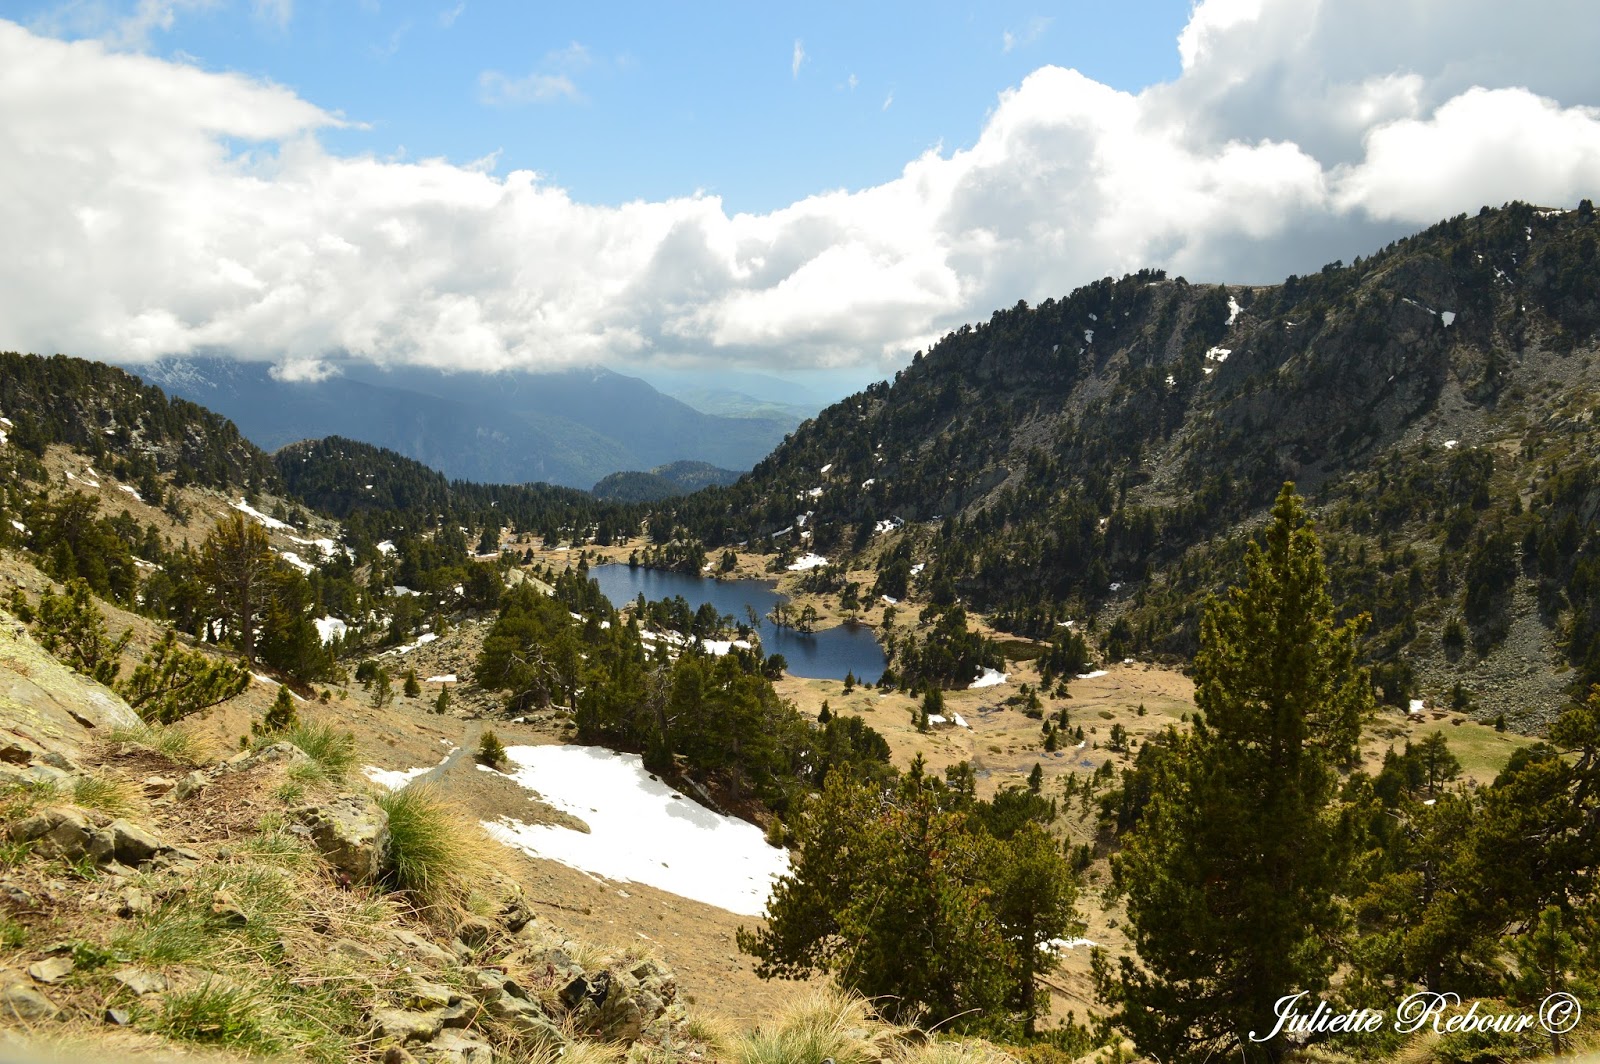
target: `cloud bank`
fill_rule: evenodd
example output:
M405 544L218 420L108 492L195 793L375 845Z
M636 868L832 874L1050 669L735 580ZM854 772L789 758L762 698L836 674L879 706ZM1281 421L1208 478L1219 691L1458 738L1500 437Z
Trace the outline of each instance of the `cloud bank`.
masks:
M1600 191L1600 93L1590 59L1600 48L1600 25L1579 2L1503 6L1475 0L1205 0L1179 38L1180 77L1132 95L1064 68L1043 67L1001 96L971 146L912 159L895 180L857 191L821 193L767 214L730 214L714 195L607 206L583 204L528 170L497 177L480 165L333 155L318 136L346 119L275 85L118 51L99 42L64 42L0 21L0 222L12 246L0 266L0 346L131 361L208 349L277 361L288 375L316 376L344 358L481 370L676 361L794 366L894 365L950 328L1026 298L1033 303L1099 277L1155 265L1196 280L1267 282L1360 252L1441 217L1514 198L1567 207ZM532 77L482 86L511 100L565 92Z

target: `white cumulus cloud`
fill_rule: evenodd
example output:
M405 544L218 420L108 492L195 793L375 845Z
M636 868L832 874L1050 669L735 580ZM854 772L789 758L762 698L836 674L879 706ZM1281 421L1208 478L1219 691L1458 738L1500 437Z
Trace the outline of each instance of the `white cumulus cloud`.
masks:
M495 175L491 144L476 162L392 159L330 152L320 135L351 121L276 85L119 51L104 40L65 42L10 22L0 24L0 222L15 253L0 260L0 346L130 360L205 350L274 360L287 379L333 374L342 359L480 369L685 361L889 368L949 329L1025 299L1033 303L1099 277L1156 265L1196 280L1266 282L1365 252L1434 219L1515 198L1567 207L1600 187L1600 97L1591 70L1600 28L1581 3L1550 0L1503 9L1480 0L1205 0L1176 44L1184 66L1176 80L1134 93L1115 90L1072 70L1042 66L1000 97L969 145L928 150L880 186L814 195L769 213L732 213L712 194L610 206L586 204L529 170ZM509 104L573 98L587 53L575 44L517 75L488 71L479 85L486 101ZM176 5L147 4L155 28ZM806 59L796 40L791 73Z

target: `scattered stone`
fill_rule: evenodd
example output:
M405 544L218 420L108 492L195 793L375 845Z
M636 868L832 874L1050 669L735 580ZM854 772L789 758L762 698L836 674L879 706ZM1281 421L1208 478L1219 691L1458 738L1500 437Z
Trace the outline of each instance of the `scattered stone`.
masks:
M355 961L370 964L379 964L383 963L383 957L375 950L359 942L349 939L338 939L332 943L330 948L333 952L350 958Z
M127 1026L132 1022L131 1015L128 1010L117 1008L106 1008L103 1019L105 1023L116 1026Z
M490 1046L476 1037L454 1030L447 1030L440 1033L431 1044L419 1047L420 1059L438 1064L492 1064L494 1057Z
M118 862L136 867L172 849L146 830L125 820L119 819L112 822L106 830L110 833L112 854Z
M561 1036L558 1026L536 1005L503 992L487 1001L485 1008L489 1015L522 1035L551 1040L559 1040Z
M13 908L21 910L32 910L38 908L38 901L32 894L20 886L7 882L0 885L0 899Z
M75 773L80 771L79 766L60 752L51 750L43 753L36 759L42 763L69 773Z
M35 751L13 739L0 740L0 761L13 764L26 765L32 761L35 755Z
M401 1046L390 1046L383 1051L382 1064L416 1064L416 1059L411 1053Z
M462 995L451 988L440 984L417 980L405 992L404 1000L406 1008L419 1008L423 1009L444 1008L457 1004L462 1000Z
M162 776L150 776L141 781L146 796L154 798L161 796L174 789L177 784L175 780Z
M440 964L449 964L453 959L446 951L411 931L404 929L398 929L390 932L390 937L402 948L423 959Z
M309 762L309 756L297 746L281 740L255 751L243 751L223 762L224 769L232 771L244 771L263 765L271 765L278 764L288 766Z
M70 956L55 956L30 964L27 969L29 976L41 984L54 985L65 979L74 970L75 964Z
M233 893L226 889L218 889L213 895L212 908L213 913L221 917L225 925L233 927L246 927L249 923L249 916Z
M500 917L507 930L514 934L519 932L535 920L535 916L521 900L517 899L510 902L501 910Z
M378 1040L407 1044L414 1044L429 1041L442 1030L442 1017L438 1010L418 1012L401 1009L380 1008L372 1011L373 1033Z
M169 985L166 976L136 968L123 968L113 973L111 978L137 996L145 996L150 994L166 992Z
M209 781L205 774L197 770L189 773L177 783L174 793L175 797L181 801L186 799L202 790Z
M27 1022L54 1019L61 1011L50 999L24 982L11 982L0 990L0 1020L14 1020Z
M72 808L50 807L12 824L8 833L13 842L34 842L36 854L42 857L75 860L86 854L91 834L95 831L94 823L86 813Z
M473 916L465 918L456 928L456 938L469 949L475 950L480 949L487 944L493 932L491 925L481 918Z
M322 806L310 806L295 810L293 817L308 828L312 840L334 868L354 882L376 879L386 867L389 835L387 815L373 799L364 795L345 794Z
M145 915L151 912L153 908L153 903L149 895L139 888L130 886L123 889L119 896L118 915L124 917L131 917Z

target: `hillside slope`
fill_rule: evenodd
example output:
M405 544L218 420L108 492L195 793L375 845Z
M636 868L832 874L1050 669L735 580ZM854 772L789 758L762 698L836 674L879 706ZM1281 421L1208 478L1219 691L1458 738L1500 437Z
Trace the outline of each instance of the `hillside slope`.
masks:
M1595 518L1600 491L1592 413L1600 372L1594 361L1600 307L1595 215L1587 201L1575 212L1516 205L1451 219L1356 262L1257 289L1194 284L1153 271L1098 282L1032 309L1023 304L947 336L893 380L838 403L804 426L740 484L671 503L675 524L712 545L744 540L765 545L807 512L812 549L831 556L874 550L882 531L902 519L924 568L917 579L937 604L961 598L1012 630L1043 637L1069 617L1099 622L1111 655L1139 652L1182 658L1193 652L1197 604L1235 570L1245 532L1286 479L1313 496L1330 549L1335 590L1348 610L1373 613L1366 646L1389 698L1398 702L1420 690L1512 716L1545 716L1576 686L1600 678Z

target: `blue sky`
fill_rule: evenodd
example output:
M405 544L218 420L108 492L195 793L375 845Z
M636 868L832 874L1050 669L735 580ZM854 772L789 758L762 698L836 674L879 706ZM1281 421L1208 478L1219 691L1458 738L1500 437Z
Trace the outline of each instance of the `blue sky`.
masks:
M414 158L442 156L462 165L493 154L496 170L533 169L586 202L611 204L713 191L734 211L770 211L817 191L878 185L930 146L971 143L1000 92L1046 62L1074 67L1105 83L1131 92L1178 74L1177 34L1189 17L1188 0L1143 0L1136 4L903 3L775 5L729 3L607 5L435 0L420 3L350 2L174 7L169 28L146 29L144 43L151 54L274 81L364 127L328 132L324 140L332 150ZM139 15L141 3L32 4L19 21L67 36L93 36Z
M822 369L858 378L888 374L953 327L1102 278L1154 266L1196 281L1261 284L1362 254L1443 217L1516 198L1565 209L1600 190L1600 21L1582 0L1242 0L1034 5L879 4L786 10L753 4L587 6L369 0L32 0L0 11L0 231L31 254L0 259L0 346L134 362L199 351L274 361L285 377L320 377L351 361L469 371L602 364L624 371Z

